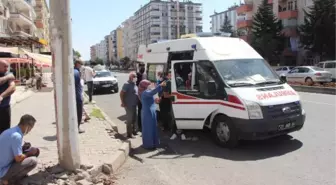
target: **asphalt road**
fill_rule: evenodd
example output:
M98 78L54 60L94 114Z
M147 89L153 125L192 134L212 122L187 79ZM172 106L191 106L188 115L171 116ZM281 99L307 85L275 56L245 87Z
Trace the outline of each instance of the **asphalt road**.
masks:
M141 143L141 136L132 140L132 152L130 157L117 174L118 179L117 184L124 185L218 185L334 185L336 181L335 158L335 135L336 131L335 126L335 115L336 109L335 104L336 96L328 95L304 93L300 93L303 105L307 115L307 119L303 130L289 135L292 137L284 137L265 141L243 142L239 148L232 150L220 148L213 144L209 137L209 134L204 132L190 132L186 134L189 136L196 136L200 139L197 141L182 141L178 140L170 141L167 134L162 134L162 148L152 152L148 152L140 147ZM100 94L93 97L97 103L111 118L118 125L120 133L125 133L124 116L125 112L120 106L119 94ZM127 79L127 74L117 73L120 88Z

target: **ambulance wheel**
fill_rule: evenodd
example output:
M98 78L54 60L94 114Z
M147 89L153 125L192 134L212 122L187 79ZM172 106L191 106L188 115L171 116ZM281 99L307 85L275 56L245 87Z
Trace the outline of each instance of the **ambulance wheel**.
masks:
M213 138L216 143L217 144L222 147L229 148L233 148L237 146L238 144L238 138L237 131L229 118L225 116L218 116L214 121L211 128Z

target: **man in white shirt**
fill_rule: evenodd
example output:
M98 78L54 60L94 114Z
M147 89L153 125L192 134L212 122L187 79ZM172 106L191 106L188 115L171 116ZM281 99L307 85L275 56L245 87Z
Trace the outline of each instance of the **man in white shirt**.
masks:
M92 102L93 86L93 79L95 75L95 73L93 69L89 66L85 66L84 71L85 82L87 83L88 90L89 102Z

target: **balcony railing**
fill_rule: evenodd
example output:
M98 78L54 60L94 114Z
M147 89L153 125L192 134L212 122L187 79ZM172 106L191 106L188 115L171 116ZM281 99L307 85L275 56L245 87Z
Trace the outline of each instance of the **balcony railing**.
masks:
M15 36L31 37L32 35L29 33L27 33L23 31L14 31L12 35Z
M278 15L279 19L294 19L295 17L295 20L298 16L298 11L296 10L287 10L285 11L278 12L280 13Z
M11 13L10 14L10 19L19 21L23 21L21 23L24 25L29 25L33 24L33 23L32 19L25 15L21 13L13 12Z

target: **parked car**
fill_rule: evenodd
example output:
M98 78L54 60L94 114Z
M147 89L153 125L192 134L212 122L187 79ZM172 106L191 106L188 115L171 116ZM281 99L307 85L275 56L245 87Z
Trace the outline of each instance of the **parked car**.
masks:
M277 68L275 71L280 77L285 75L286 74L294 68L294 66L284 66Z
M325 62L321 62L317 64L317 67L323 68L326 71L330 72L332 75L332 79L335 80L336 78L336 61L323 61Z
M330 72L326 71L324 71L324 69L314 66L299 66L301 67L296 67L294 68L286 74L286 78L287 82L291 82L306 83L310 85L311 85L316 82L322 83L331 82L332 80L332 75Z
M95 76L93 80L94 88L94 94L96 91L103 90L108 90L110 93L112 90L116 93L119 91L118 82L117 78L110 71L106 70L100 70L102 71L97 71Z

